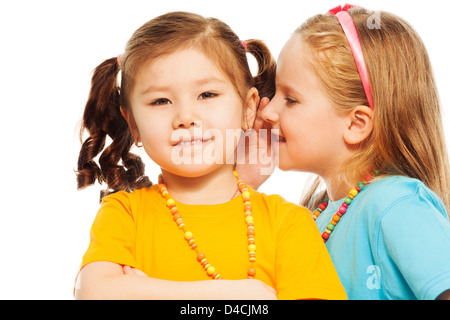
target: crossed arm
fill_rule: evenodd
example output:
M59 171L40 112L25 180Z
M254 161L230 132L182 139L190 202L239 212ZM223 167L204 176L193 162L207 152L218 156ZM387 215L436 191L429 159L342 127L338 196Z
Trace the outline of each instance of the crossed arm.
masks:
M187 299L192 300L199 299L204 300L208 299L217 300L238 300L242 299L251 300L256 300L260 299L265 300L276 299L276 294L275 290L261 281L253 279L231 280L178 281L165 280L147 277L144 273L139 270L107 261L100 261L90 263L82 268L78 276L75 291L75 299L115 299L119 300L126 299L157 299L164 300L168 299L177 300L182 300Z

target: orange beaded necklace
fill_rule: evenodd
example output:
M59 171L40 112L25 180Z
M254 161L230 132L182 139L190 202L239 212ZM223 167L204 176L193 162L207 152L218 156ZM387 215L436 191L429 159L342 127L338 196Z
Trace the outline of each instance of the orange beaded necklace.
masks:
M172 216L179 229L184 232L184 237L191 249L195 251L197 255L197 260L204 269L209 277L215 280L222 279L222 277L208 261L204 253L200 252L192 233L187 230L181 216L178 211L175 201L170 195L163 179L162 175L159 175L159 189L162 196L165 200L166 205L169 209ZM238 190L241 192L244 206L245 221L247 225L248 252L250 265L247 271L247 278L252 279L256 276L256 271L254 264L256 261L256 256L255 233L254 222L252 214L252 206L250 200L250 193L246 184L238 178L237 172L233 168L233 172L237 180Z
M331 221L328 224L325 231L322 234L323 241L326 242L333 231L335 227L340 220L342 216L346 213L348 207L349 207L353 200L364 187L373 179L373 175L367 175L363 181L358 182L356 186L350 190L348 195L345 197L343 202L336 213L332 217ZM317 207L313 212L313 219L316 220L321 213L327 208L328 204L328 200L326 200ZM374 176L379 174L379 170L374 170L373 172Z

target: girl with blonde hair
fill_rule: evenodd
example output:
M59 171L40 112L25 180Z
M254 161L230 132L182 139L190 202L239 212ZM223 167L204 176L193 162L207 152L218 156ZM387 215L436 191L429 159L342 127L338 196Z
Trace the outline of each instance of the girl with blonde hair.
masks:
M450 207L450 182L449 163L443 131L440 103L427 51L414 29L402 19L390 13L380 11L374 24L374 12L346 5L312 17L298 28L282 50L277 63L276 94L267 106L259 108L263 120L279 131L277 146L280 169L304 171L316 174L319 178L307 188L301 203L311 210L346 291L349 299L425 299L448 298L450 286L450 227L447 211ZM324 182L326 187L322 191L320 182Z

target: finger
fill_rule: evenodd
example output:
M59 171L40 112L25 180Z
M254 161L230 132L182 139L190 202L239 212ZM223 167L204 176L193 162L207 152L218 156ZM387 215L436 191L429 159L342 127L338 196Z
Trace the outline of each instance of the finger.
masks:
M265 107L269 104L270 100L269 98L265 97L261 98L261 99L259 103L258 109L259 111L263 111Z
M146 274L142 271L141 270L136 268L132 268L132 269L134 273L135 274L141 276L146 276Z
M123 273L126 274L133 274L132 268L129 266L124 265L123 268Z
M256 130L259 130L263 128L269 128L270 126L271 125L266 122L265 122L262 116L262 112L267 105L268 105L270 101L269 98L265 97L263 97L260 101L258 107L257 113L255 119L253 128Z

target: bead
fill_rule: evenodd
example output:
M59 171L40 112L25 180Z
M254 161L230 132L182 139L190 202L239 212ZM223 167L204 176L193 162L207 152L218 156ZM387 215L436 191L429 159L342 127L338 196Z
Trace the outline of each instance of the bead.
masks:
M205 254L201 252L200 252L198 253L197 254L197 259L200 263L205 257Z
M331 221L327 225L326 229L322 234L323 241L326 242L333 231L335 227L347 210L352 201L365 186L370 182L373 177L367 174L363 181L359 181L355 187L351 189L336 213L332 217ZM317 207L312 213L313 220L316 220L321 213L325 209L328 204L326 201ZM374 170L375 175L379 174L379 170Z
M209 266L206 271L209 276L210 276L215 273L215 268L213 266Z
M336 222L338 222L340 219L340 215L339 217L336 213L334 216L333 214L332 220Z
M358 193L358 191L357 190L353 188L353 189L350 190L349 194L351 194L354 198Z
M186 230L182 217L179 213L174 199L170 197L167 187L164 183L161 173L158 177L159 189L160 192L165 201L166 205L170 210L173 219L179 228L184 233L184 237L191 249L195 251L197 255L197 260L201 265L209 276L213 279L222 279L222 277L208 261L204 253L197 251L197 245L193 236L192 232ZM240 190L243 197L245 222L247 223L247 235L249 259L250 263L256 263L256 252L254 223L254 219L252 215L252 206L250 200L250 194L249 189L242 180L239 180L236 171L232 170L237 180L239 190ZM253 278L257 271L251 266L248 270L248 278Z

